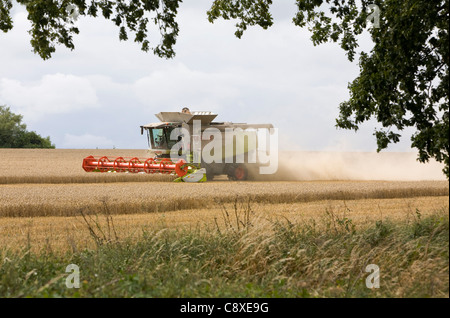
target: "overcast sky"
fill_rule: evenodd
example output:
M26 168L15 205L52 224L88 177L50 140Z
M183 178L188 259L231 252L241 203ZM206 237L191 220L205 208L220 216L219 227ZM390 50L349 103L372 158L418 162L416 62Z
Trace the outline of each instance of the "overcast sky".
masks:
M171 60L162 59L140 50L140 46L132 41L122 42L118 40L118 29L110 20L81 17L77 22L81 33L73 38L76 47L73 52L60 45L50 60L44 61L32 52L26 11L20 7L14 9L14 29L8 33L0 33L0 104L8 104L13 112L22 114L29 130L34 130L44 136L50 136L57 148L147 148L146 137L140 135L139 125L158 121L154 114L163 111L180 111L185 105L192 110L212 111L219 114L216 120L255 123L272 123L279 131L281 149L306 150L375 151L374 124L364 124L358 133L335 129L339 103L349 98L347 86L358 74L357 62L350 63L338 45L332 43L314 47L308 31L292 25L295 8L294 1L275 1L273 6L274 26L268 30L250 28L240 40L234 36L234 21L218 21L212 24L207 21L206 13L212 0L187 1L180 6L178 19L180 32L175 48L177 56ZM410 151L410 132L404 134L402 143L390 147L389 151ZM366 49L370 48L369 42L365 41Z

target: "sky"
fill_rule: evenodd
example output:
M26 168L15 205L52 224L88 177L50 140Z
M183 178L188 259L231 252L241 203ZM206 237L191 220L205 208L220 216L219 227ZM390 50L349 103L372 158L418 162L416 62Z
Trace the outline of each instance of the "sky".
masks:
M57 148L102 148L145 149L147 145L146 137L140 135L140 125L159 121L154 115L162 111L180 111L185 106L193 110L211 111L218 114L217 121L224 121L273 124L279 131L279 146L281 150L328 151L354 151L375 152L377 147L373 134L376 122L365 123L358 132L342 130L335 127L339 104L349 98L347 86L359 73L357 61L349 62L343 51L336 42L313 46L309 31L296 26L291 22L296 10L295 1L275 1L272 7L274 25L267 30L256 27L248 29L240 40L234 36L236 22L219 20L212 24L208 22L206 13L212 0L187 1L180 6L178 18L180 33L175 47L176 57L170 60L158 58L151 52L141 52L139 44L130 41L119 41L117 28L111 21L99 18L80 17L76 23L81 33L74 36L75 51L58 45L52 59L45 61L32 52L28 31L30 27L25 10L16 3L13 13L14 27L12 31L0 34L0 105L7 104L14 113L22 114L27 127L43 136L49 136ZM401 143L390 146L389 151L410 152L410 137L413 131L404 131ZM372 45L367 36L361 39L361 49L368 51ZM151 40L160 41L151 35Z

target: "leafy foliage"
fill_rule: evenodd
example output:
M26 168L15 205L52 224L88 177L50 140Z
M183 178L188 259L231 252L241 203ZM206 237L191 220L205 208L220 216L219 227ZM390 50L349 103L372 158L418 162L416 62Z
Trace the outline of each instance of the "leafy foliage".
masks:
M4 106L0 106L0 148L56 148L51 142L49 137L43 138L33 131L30 132L26 130L26 125L22 123L22 115L17 115L11 112L9 107Z
M215 0L212 5L211 9L207 12L208 16L208 20L212 23L221 16L224 20L235 19L241 20L236 24L237 30L234 34L240 39L248 26L260 25L264 30L273 25L273 19L269 9L272 2L271 0L258 0L254 1L250 0Z
M424 162L432 158L445 163L444 173L449 177L449 75L448 71L449 55L448 26L448 1L407 1L391 0L380 3L381 10L380 27L371 29L372 38L375 44L370 54L362 53L359 60L360 74L349 86L350 99L340 104L340 114L336 125L341 128L358 130L359 124L374 118L384 127L375 132L379 151L387 147L389 143L400 141L400 134L394 130L400 131L407 127L414 127L416 132L411 139L411 146L419 149L419 161Z
M55 51L55 46L60 43L70 49L74 50L73 35L78 34L80 29L74 23L80 16L103 17L113 22L119 29L119 40L128 40L128 34L133 33L135 42L140 43L143 51L152 50L158 57L171 58L176 55L173 49L179 30L178 25L175 20L180 0L68 0L17 0L18 4L25 6L28 13L28 18L32 26L29 32L32 38L31 42L34 52L38 54L44 59L50 58ZM13 25L11 17L12 2L8 0L0 0L0 30L6 32L12 29ZM149 22L154 22L161 35L160 43L151 48L148 38L148 28Z

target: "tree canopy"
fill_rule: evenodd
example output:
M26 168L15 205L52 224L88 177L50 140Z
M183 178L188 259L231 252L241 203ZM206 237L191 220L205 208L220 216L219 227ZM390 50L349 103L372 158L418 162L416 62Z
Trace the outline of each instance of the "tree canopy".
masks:
M357 130L363 122L374 119L382 126L374 131L379 151L400 140L400 132L407 127L414 127L416 131L411 138L411 146L418 149L420 162L425 162L432 158L445 163L444 173L449 177L449 36L449 0L295 0L296 8L293 17L293 24L311 31L311 39L315 46L327 42L337 42L352 62L358 56L360 71L359 76L349 84L350 99L339 104L340 114L336 121L337 128ZM49 59L59 43L73 50L73 35L80 33L74 22L76 18L86 16L96 17L101 16L112 21L119 29L119 40L127 40L131 32L143 51L152 50L158 57L171 58L175 56L174 48L179 31L176 18L181 0L15 0L19 4L25 6L32 26L30 31L32 49L44 59ZM235 36L242 37L249 26L259 26L266 29L274 24L270 8L273 0L212 0L212 4L207 13L208 20L212 23L218 19L237 20ZM0 29L6 32L12 29L11 9L14 4L9 0L0 0ZM359 36L365 31L369 33L374 44L371 52L357 52ZM160 42L151 45L148 39L149 28L153 24L160 35Z
M51 142L49 137L43 138L35 132L26 130L26 125L22 123L22 115L18 115L11 112L9 107L4 106L0 106L0 148L56 148Z
M31 44L35 53L39 54L44 59L50 58L55 51L55 47L58 43L74 50L73 34L79 34L79 30L75 23L78 18L84 16L98 17L102 16L106 19L111 20L119 29L119 40L127 40L130 33L134 35L134 41L141 44L141 50L146 51L151 50L160 57L171 58L175 56L174 47L179 30L176 20L177 11L181 0L58 0L14 0L19 4L25 7L28 13L28 19L31 23ZM11 10L13 6L13 0L0 0L0 30L7 32L13 28L13 21L11 15ZM151 48L148 38L149 21L153 23L160 34L161 38L160 43Z

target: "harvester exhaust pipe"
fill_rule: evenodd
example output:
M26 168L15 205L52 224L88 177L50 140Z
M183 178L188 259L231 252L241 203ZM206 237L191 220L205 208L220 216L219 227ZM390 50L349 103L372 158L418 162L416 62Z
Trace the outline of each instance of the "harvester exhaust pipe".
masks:
M89 156L83 159L82 168L87 172L122 172L137 173L144 172L150 174L157 173L170 174L174 172L180 177L186 176L189 168L185 161L181 159L176 163L168 158L148 158L144 159L136 157L109 157L104 156L100 157Z

